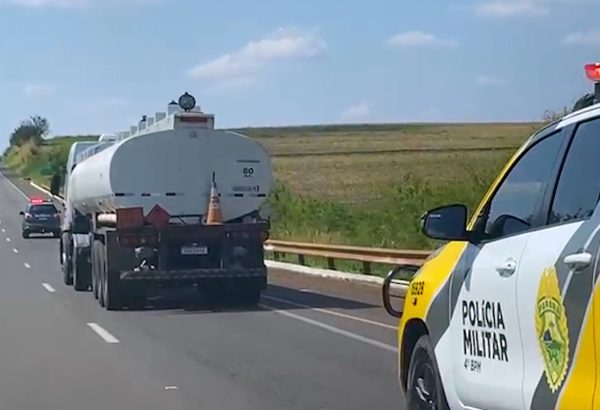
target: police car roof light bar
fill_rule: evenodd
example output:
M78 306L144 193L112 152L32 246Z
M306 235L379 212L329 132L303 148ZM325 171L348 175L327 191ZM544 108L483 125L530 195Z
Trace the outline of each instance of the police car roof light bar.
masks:
M593 63L591 64L586 64L585 67L586 75L588 79L594 82L594 103L600 102L600 63Z

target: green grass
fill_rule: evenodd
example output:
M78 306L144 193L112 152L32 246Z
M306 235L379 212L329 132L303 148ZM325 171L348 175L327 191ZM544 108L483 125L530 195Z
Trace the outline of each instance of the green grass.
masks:
M272 238L383 247L429 249L434 244L419 233L419 217L427 208L460 201L473 209L500 168L525 139L543 124L537 123L487 124L408 124L336 125L278 128L257 128L236 130L259 140L272 155L277 184L268 202L272 217ZM55 138L38 147L28 145L9 151L4 163L39 182L47 182L51 174L50 163L64 161L72 141L90 139L86 136Z
M37 146L29 142L20 147L11 147L3 161L5 165L21 174L22 176L27 177L38 183L48 184L51 177L60 167L64 167L66 164L68 153L72 143L79 141L87 141L97 139L99 136L68 136L64 137L57 137L44 141L41 145Z

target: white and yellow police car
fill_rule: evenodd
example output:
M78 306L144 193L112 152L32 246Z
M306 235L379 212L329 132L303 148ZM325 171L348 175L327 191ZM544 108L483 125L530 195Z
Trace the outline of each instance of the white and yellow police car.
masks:
M501 171L469 222L465 205L455 204L428 211L423 218L423 232L430 237L447 241L444 246L435 251L415 275L407 291L398 331L398 374L410 409L486 409L490 410L553 409L583 410L600 408L600 257L600 64L586 65L586 73L595 83L595 95L588 95L590 103L540 130L528 139ZM391 314L401 316L390 305L388 288L399 269L390 273L384 284L384 303Z

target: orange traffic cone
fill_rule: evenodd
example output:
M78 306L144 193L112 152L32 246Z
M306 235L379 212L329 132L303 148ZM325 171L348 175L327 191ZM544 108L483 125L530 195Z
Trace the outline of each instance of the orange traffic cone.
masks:
M215 174L213 171L211 189L210 193L210 197L206 219L205 224L218 225L223 223L222 219L222 215L219 196L215 180Z

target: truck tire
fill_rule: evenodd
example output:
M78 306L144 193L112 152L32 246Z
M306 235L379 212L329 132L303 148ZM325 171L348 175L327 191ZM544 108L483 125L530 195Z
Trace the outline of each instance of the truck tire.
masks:
M68 286L72 286L73 284L72 267L72 261L68 254L66 256L66 260L63 261L62 269L63 275L63 280L64 284Z
M122 301L122 297L119 286L120 285L118 277L111 276L108 272L103 272L102 291L103 306L110 311L118 310L122 309L123 304Z
M91 258L92 260L91 282L92 292L94 297L97 301L99 298L99 292L100 282L98 278L100 268L98 249L98 244L93 241L92 246Z
M409 410L416 410L424 408L434 408L440 410L449 410L433 349L429 335L425 334L418 339L413 349L410 360L408 374L406 396Z
M98 254L97 266L98 268L96 278L96 283L98 291L98 302L101 307L105 308L105 299L104 295L105 291L105 281L104 277L105 273L105 266L103 258L101 254ZM100 249L100 246L97 248Z
M59 241L59 264L62 266L64 262L63 259L63 241L62 236L61 239Z
M78 248L74 255L72 280L74 289L77 291L87 291L90 285L91 269L90 264L87 259L87 254L90 250Z

